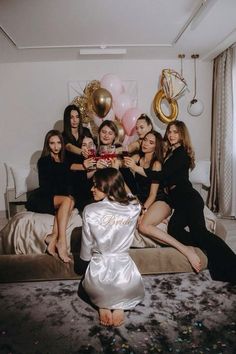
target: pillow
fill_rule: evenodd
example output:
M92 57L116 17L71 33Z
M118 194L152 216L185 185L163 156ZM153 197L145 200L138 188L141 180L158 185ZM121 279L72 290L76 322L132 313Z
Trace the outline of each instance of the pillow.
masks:
M196 161L196 165L194 169L191 171L190 172L189 177L191 182L197 184L201 184L207 187L210 187L210 161L206 160L198 160L200 161Z
M23 194L34 189L38 188L39 184L38 179L37 165L22 165L24 166L17 165L13 165L15 166L10 166L10 169L13 177L15 190L15 198L17 198Z
M14 188L14 182L11 170L9 164L5 163L4 164L6 172L6 189L10 189Z

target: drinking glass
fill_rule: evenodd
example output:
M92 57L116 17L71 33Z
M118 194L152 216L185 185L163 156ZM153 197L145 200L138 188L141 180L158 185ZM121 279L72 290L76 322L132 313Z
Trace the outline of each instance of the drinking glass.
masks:
M91 144L88 149L88 158L93 158L94 160L94 162L92 166L88 168L90 169L89 170L97 169L96 168L96 146L95 144Z
M101 145L99 148L99 155L102 159L106 159L108 158L107 154L108 156L108 146L106 145Z
M116 157L116 147L115 145L111 145L109 146L108 146L107 150L107 154L109 158L113 158Z
M96 145L95 144L91 144L91 146L89 146L88 153L88 158L92 158L91 157L95 158L96 156Z
M125 157L129 157L130 155L129 151L128 150L128 145L124 145L126 146L123 146L122 157L124 158Z

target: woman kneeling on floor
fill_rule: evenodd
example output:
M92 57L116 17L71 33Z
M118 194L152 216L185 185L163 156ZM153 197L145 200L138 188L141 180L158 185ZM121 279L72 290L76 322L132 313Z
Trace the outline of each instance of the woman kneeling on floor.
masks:
M144 288L142 278L135 264L129 255L128 251L132 243L137 222L141 209L140 205L135 198L127 195L123 178L120 172L114 168L104 168L106 169L97 170L94 175L94 184L92 188L93 197L96 202L85 207L83 214L83 230L80 257L83 261L89 262L87 269L80 285L88 296L91 303L98 309L99 313L100 323L106 326L121 326L124 322L124 311L134 308L144 297Z

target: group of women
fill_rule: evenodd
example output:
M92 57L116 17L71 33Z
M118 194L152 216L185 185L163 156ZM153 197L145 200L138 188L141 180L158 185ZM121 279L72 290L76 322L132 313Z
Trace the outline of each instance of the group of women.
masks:
M71 104L64 110L64 133L53 130L47 133L41 158L38 162L40 188L33 193L27 204L29 210L54 214L55 215L52 233L46 236L47 252L52 255L57 254L64 263L70 262L66 241L66 225L74 206L83 211L83 231L81 249L81 259L86 263L85 272L81 285L90 300L99 310L100 322L105 325L120 326L124 320L124 311L132 308L143 299L144 291L141 276L128 254L128 250L132 243L136 226L145 235L159 242L173 246L186 256L194 270L198 273L201 269L200 259L193 246L200 247L208 256L208 268L213 279L236 283L236 256L223 240L207 230L203 214L204 202L189 180L189 169L194 168L194 153L186 125L181 121L175 121L168 124L164 137L154 130L150 118L143 113L137 120L136 125L138 140L125 147L118 144L118 129L114 122L106 120L99 127L96 141L89 130L83 127L79 109ZM104 145L113 154L97 157L94 151L94 144L99 152ZM167 233L156 226L170 216ZM97 202L91 204L93 198Z

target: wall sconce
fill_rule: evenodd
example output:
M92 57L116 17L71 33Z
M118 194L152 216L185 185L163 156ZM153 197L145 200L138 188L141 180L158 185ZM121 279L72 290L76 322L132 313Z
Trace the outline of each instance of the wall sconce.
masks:
M196 79L196 59L200 57L199 56L198 54L194 54L190 57L194 59L194 95L188 106L187 110L190 115L194 116L198 116L202 114L204 110L204 106L202 101L196 98L196 90L197 86Z

